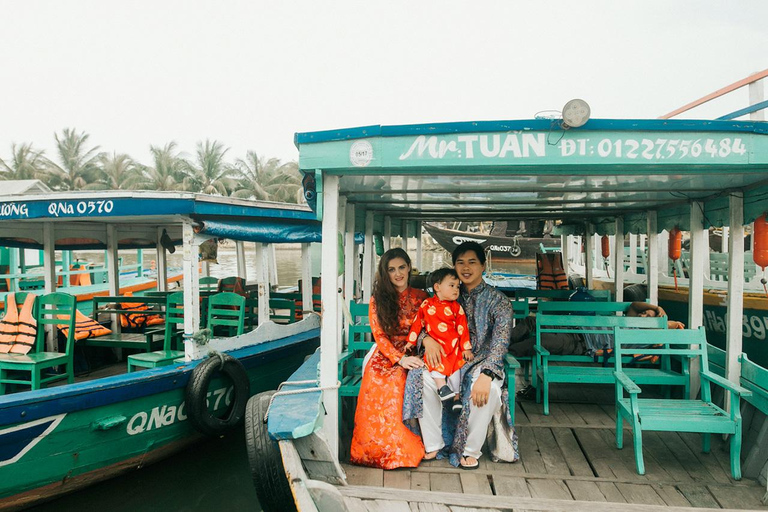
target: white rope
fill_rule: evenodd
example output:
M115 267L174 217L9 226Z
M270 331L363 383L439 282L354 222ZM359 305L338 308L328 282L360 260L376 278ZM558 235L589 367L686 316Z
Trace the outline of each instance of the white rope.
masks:
M323 387L315 387L296 390L279 391L280 388L284 385L318 384L316 380L309 380L307 381L294 381L284 382L278 387L278 391L270 397L270 401L264 416L264 423L267 423L270 410L274 400L278 396L283 396L300 394L305 393L337 389L341 386L339 380L335 385Z

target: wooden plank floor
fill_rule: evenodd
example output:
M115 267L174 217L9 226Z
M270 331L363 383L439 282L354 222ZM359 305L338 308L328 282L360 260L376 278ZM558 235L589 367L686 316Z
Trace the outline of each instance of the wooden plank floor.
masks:
M766 489L753 480L734 481L730 476L728 445L720 436L713 436L711 454L701 454L699 434L644 432L645 476L636 474L631 430L625 428L623 451L615 448L615 413L612 403L612 390L607 386L573 386L565 389L554 388L550 416L543 416L541 404L523 402L518 404L517 415L520 461L514 464L493 463L484 454L476 471L468 471L454 468L445 460L423 462L418 468L388 471L343 464L350 485L399 490L403 499L386 499L385 493L376 498L354 488L344 497L350 510L370 511L377 510L429 511L522 510L521 505L505 506L502 497L553 500L570 500L575 507L580 502L592 502L594 510L624 509L614 504L642 504L668 508L685 507L720 509L768 509L761 501ZM434 503L435 496L454 496L446 493L473 495L473 501L446 500L442 503ZM420 500L410 493L404 493L408 491L433 491ZM530 510L550 510L533 505Z

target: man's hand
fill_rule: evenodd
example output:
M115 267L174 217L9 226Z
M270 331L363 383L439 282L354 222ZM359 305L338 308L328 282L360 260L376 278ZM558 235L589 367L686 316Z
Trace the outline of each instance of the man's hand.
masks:
M441 344L429 336L425 336L422 341L425 351L425 359L430 366L434 368L440 365L442 356L445 356L446 354Z
M398 363L399 365L408 370L419 368L424 366L422 359L414 356L403 356Z
M491 384L491 377L482 373L477 379L471 390L471 399L473 404L477 407L482 407L488 403Z

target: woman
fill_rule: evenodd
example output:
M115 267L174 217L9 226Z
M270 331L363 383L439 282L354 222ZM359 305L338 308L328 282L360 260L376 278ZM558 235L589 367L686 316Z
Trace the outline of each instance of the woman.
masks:
M384 252L379 263L369 310L370 325L377 348L366 365L358 399L350 458L353 463L385 469L392 469L400 467L417 467L424 455L424 447L420 437L412 433L402 421L403 399L407 370L423 366L423 362L419 357L405 355L408 331L420 305L429 296L423 291L409 287L411 264L410 258L404 250L397 248Z

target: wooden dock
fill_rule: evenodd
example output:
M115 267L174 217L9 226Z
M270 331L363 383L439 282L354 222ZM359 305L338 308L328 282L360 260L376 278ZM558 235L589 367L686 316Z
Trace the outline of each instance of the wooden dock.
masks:
M711 454L702 454L699 434L644 432L645 476L636 474L630 429L625 429L625 448L619 451L615 446L615 413L612 401L612 388L608 386L580 386L570 390L555 386L550 416L543 416L541 404L523 402L518 404L517 415L520 461L514 464L492 462L484 455L477 470L469 471L451 467L446 460L423 462L417 469L388 471L343 464L350 486L339 488L350 511L403 511L466 512L474 510L583 510L593 512L604 510L646 510L650 507L668 510L685 507L716 509L768 509L761 501L766 491L764 486L751 479L733 480L730 476L728 445L719 436L713 436Z

